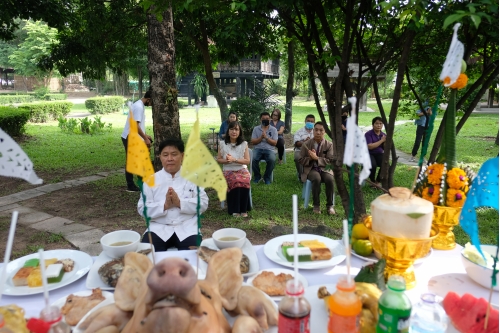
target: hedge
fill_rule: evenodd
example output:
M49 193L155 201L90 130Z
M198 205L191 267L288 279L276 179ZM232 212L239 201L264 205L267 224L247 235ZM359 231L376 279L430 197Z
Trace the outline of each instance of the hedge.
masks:
M71 110L73 103L66 101L47 101L43 102L39 102L19 105L19 107L30 111L30 122L42 123L50 120L57 120L60 116L65 117Z
M178 106L179 108L183 108L187 106L187 102L182 100L178 100Z
M65 100L67 99L67 95L62 93L49 93L51 94L46 94L43 99L48 101L61 100Z
M4 131L11 136L18 136L23 133L25 129L25 125L30 118L30 114L29 110L21 109L14 107L0 107L0 128Z
M90 98L85 101L85 105L91 114L104 114L114 112L121 111L124 104L124 98L120 96L112 96L108 97L100 97Z
M26 103L34 101L35 97L33 95L29 95L25 94L27 95L0 95L0 104L4 104L4 105L8 104L17 103Z

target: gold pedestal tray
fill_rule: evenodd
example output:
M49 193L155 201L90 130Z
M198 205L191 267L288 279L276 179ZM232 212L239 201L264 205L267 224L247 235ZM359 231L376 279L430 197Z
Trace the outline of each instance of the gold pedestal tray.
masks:
M413 265L414 261L427 255L431 248L432 242L437 236L438 231L437 227L432 226L431 235L435 235L428 238L414 240L390 237L374 231L371 228L371 223L366 223L369 230L369 239L372 244L374 251L379 252L386 261L386 267L384 272L384 276L386 280L393 275L400 275L405 279L407 290L415 287L416 283Z
M454 207L438 206L434 205L434 209L433 226L437 227L439 231L437 238L432 242L432 247L439 250L450 250L454 249L456 245L453 230L454 227L459 224L459 218L461 211L461 207Z

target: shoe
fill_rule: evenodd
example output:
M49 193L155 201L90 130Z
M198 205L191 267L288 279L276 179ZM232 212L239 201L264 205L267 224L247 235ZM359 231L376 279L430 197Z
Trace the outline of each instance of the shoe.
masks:
M271 181L266 180L265 183L266 185L270 185L271 183Z
M415 162L416 160L414 156L412 156L409 160L409 162Z
M246 218L248 217L248 213L241 213L241 217Z
M128 186L126 191L129 192L140 192L140 188L134 185L135 186Z
M239 217L242 216L238 213L233 213L232 216L235 217Z
M258 184L261 180L261 178L256 178L252 181L256 184Z
M329 207L328 209L327 207L327 214L330 215L336 215L335 209L333 207Z
M284 164L283 163L282 160L279 160L278 163L280 165Z
M317 214L321 214L321 211L319 207L313 207L313 213Z

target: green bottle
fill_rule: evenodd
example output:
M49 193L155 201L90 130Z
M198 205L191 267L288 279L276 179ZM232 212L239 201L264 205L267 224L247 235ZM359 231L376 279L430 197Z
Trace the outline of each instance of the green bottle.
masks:
M404 333L409 332L410 321L412 305L410 300L404 292L406 289L406 284L404 278L400 276L394 275L389 278L387 285L388 288L381 296L378 303L379 309L379 316L376 331L378 333L386 332L393 333Z

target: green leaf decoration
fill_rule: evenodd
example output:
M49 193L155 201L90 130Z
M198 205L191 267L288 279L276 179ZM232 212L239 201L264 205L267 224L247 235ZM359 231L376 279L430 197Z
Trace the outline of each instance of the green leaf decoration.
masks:
M425 215L426 214L420 213L407 213L409 214L405 214L411 218L416 219L417 219Z
M361 269L354 279L355 282L359 282L372 283L376 285L383 292L386 288L386 282L384 276L384 272L386 264L386 260L383 258L376 263L371 264L363 267Z

